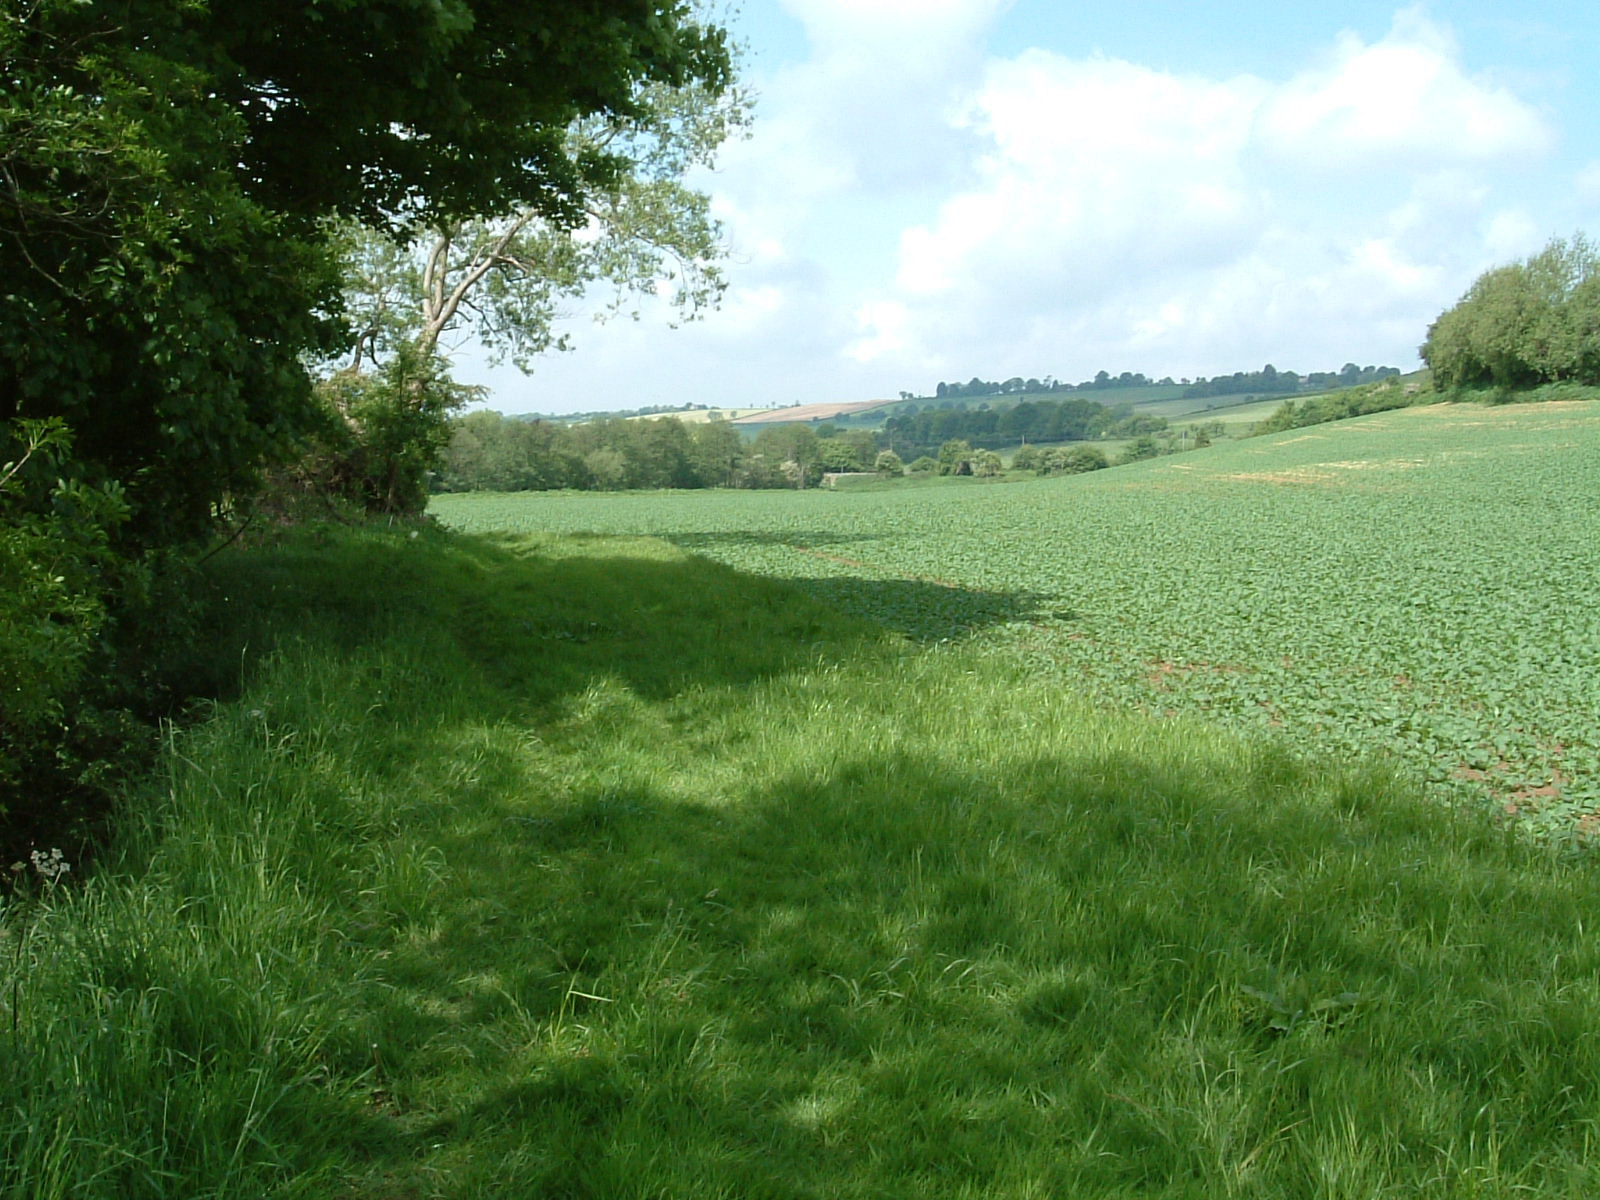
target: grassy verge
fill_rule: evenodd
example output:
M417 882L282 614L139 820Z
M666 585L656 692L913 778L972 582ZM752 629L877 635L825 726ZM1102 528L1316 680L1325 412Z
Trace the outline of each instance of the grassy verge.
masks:
M651 541L586 538L501 541L375 533L293 541L217 564L234 613L224 653L248 664L242 695L172 742L166 776L110 864L76 890L41 879L6 912L0 1067L0 1197L691 1197L1398 1196L1592 1195L1600 1182L1591 1145L1600 1108L1600 950L1585 930L1595 868L1420 803L1405 784L1375 768L1301 761L1271 744L1099 710L950 644L919 650L781 584L740 574Z

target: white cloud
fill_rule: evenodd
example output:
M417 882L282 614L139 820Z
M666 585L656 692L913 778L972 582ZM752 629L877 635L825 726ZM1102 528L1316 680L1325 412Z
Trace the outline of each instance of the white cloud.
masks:
M1329 62L1296 76L1273 94L1260 115L1264 146L1284 158L1333 170L1347 170L1354 164L1472 163L1546 151L1553 135L1538 112L1504 88L1467 75L1459 62L1459 49L1447 31L1414 8L1399 12L1386 39L1368 46L1352 33L1341 34Z
M1488 257L1497 263L1526 257L1538 251L1549 239L1550 234L1528 213L1519 209L1509 209L1494 213L1487 222L1482 242Z
M1539 174L1558 150L1551 120L1504 81L1474 72L1448 29L1415 9L1402 10L1381 38L1330 33L1322 53L1288 61L1280 75L1186 73L1111 57L1029 50L998 60L984 46L1010 0L779 0L806 32L808 56L771 70L752 63L759 101L753 137L726 150L717 172L701 178L732 238L731 287L720 314L671 334L646 325L574 326L580 353L543 362L528 396L615 394L619 403L779 401L888 394L978 372L1085 378L1100 368L1182 376L1263 365L1317 371L1352 359L1408 366L1430 321L1488 265L1528 254L1568 226L1545 227L1544 193L1558 193L1571 212L1600 216L1600 160ZM520 407L559 408L544 398Z
M1323 346L1330 355L1357 354L1376 337L1407 363L1430 315L1503 248L1525 242L1532 223L1517 211L1491 213L1483 172L1549 148L1552 136L1537 112L1503 89L1467 74L1451 36L1416 10L1405 10L1384 39L1369 45L1346 33L1317 64L1278 83L1252 76L1208 80L1108 58L1074 59L1036 49L989 66L956 120L985 145L964 188L944 201L934 218L903 230L894 286L857 307L856 356L931 365L955 359L1070 372L1123 363L1148 372L1232 369L1277 346ZM1320 370L1326 362L1279 364Z

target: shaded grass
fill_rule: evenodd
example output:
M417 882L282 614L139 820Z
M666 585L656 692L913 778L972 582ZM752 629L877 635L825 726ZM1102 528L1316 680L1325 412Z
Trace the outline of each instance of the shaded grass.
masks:
M1418 802L1406 784L1376 767L1302 762L1270 743L1104 711L950 647L916 651L785 586L736 574L654 542L530 539L516 543L369 534L252 553L222 571L238 638L278 647L250 668L242 697L173 742L167 778L115 865L78 892L54 891L7 914L8 1030L0 1030L0 1196L704 1197L1588 1195L1598 1182L1589 1147L1600 1102L1600 954L1585 931L1594 868Z

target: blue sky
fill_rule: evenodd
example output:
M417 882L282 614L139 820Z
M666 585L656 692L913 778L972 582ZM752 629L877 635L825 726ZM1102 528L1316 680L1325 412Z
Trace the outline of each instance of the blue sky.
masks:
M590 410L692 402L733 406L873 398L931 391L939 380L1051 375L1076 382L1102 369L1189 378L1273 365L1305 372L1356 362L1412 367L1428 325L1486 267L1535 252L1553 237L1600 229L1600 12L1570 1L1282 4L1007 0L749 0L730 22L748 47L744 76L758 97L752 137L725 150L716 172L699 177L729 235L729 291L721 311L674 331L663 312L597 326L579 313L569 322L575 350L541 360L531 378L462 352L458 374L493 389L488 404L507 412Z

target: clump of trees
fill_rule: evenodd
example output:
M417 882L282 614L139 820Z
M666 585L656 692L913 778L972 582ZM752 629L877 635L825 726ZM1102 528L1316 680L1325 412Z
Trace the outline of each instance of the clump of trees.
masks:
M886 459L880 454L874 434L865 430L840 431L830 424L772 426L747 442L738 429L724 422L687 423L675 418L598 420L571 425L522 419L486 411L470 413L453 422L434 483L439 491L601 490L732 487L755 488L795 488L815 486L825 472L870 472L899 475L898 456Z
M1098 390L1155 386L1157 381L1152 381L1141 373L1125 372L1115 376L1103 370L1090 379L1075 385L1046 375L1045 379L1014 377L1001 381L987 381L975 376L966 383L941 381L936 385L935 398L942 399L973 398L1006 395L1035 395L1082 390ZM1174 381L1169 377L1159 381L1159 385L1172 386ZM901 392L901 400L915 399L909 392Z
M1110 407L1088 398L1075 398L1059 400L1026 400L998 410L942 409L935 408L890 417L884 424L883 439L901 455L931 453L950 440L980 441L1000 447L1039 442L1083 441L1098 438L1124 438L1156 433L1168 427L1165 418L1135 413L1129 404Z
M0 451L0 811L58 812L72 798L104 797L138 725L176 695L152 647L182 644L175 577L221 522L247 512L271 468L330 473L372 507L413 508L445 414L459 399L434 351L448 324L409 340L387 301L363 309L349 280L355 244L409 246L429 232L521 221L553 244L578 229L613 258L558 278L606 278L611 261L689 273L703 243L668 243L655 207L683 198L669 186L704 143L674 142L678 130L714 138L733 67L725 33L678 0L427 0L257 0L249 4L159 0L9 0L0 14ZM317 388L312 363L362 360L383 343L393 348L369 377ZM510 289L479 294L500 319L545 311ZM596 211L668 248L656 259L641 242L595 235ZM450 294L463 277L456 258L427 278ZM673 228L691 238L707 229L701 208Z
M1013 457L1012 465L1014 469L1032 471L1039 475L1084 473L1107 468L1110 464L1103 451L1098 447L1087 445L1048 447L1024 446Z
M1233 396L1253 396L1266 397L1294 394L1300 392L1354 387L1400 375L1399 369L1392 367L1360 366L1348 361L1338 372L1314 372L1303 376L1293 371L1280 371L1270 364L1255 372L1237 372L1231 375L1197 380L1183 391L1184 398L1199 398Z
M1523 261L1492 269L1479 277L1460 301L1434 321L1420 350L1438 389L1489 387L1514 390L1559 382L1600 384L1600 251L1581 233L1569 239L1554 239L1539 253Z

